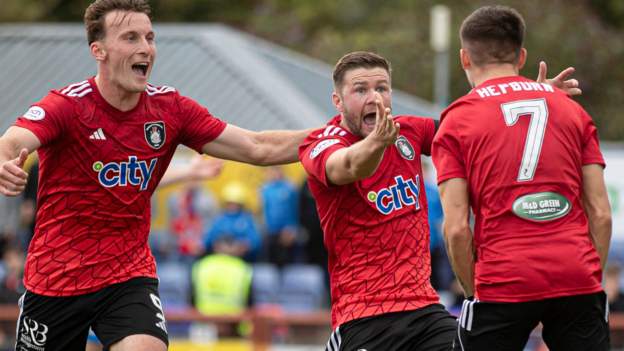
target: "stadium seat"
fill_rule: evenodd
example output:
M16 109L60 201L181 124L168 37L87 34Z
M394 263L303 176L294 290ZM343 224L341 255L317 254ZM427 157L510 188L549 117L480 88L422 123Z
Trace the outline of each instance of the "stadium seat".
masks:
M161 301L165 309L181 309L190 307L191 286L190 277L190 267L184 263L171 261L166 261L158 264L159 290Z
M325 281L324 273L320 267L315 265L293 264L284 267L282 273L282 283L279 295L280 304L286 311L293 312L310 312L320 309L324 307L326 293L325 292Z
M275 265L266 263L257 263L253 265L252 286L252 301L255 306L271 304L275 304L278 303L277 295L280 288L280 274L278 269Z

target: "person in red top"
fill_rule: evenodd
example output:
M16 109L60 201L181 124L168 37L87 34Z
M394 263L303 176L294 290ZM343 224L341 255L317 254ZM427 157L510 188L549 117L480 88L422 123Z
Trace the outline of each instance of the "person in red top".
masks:
M522 350L532 330L541 322L544 341L552 351L589 350L609 350L609 333L605 294L601 286L602 270L606 263L611 231L610 209L603 177L604 162L599 146L596 128L591 118L581 106L560 90L550 85L536 82L518 75L527 58L523 43L525 26L521 15L510 7L488 6L475 10L461 25L461 64L473 89L468 94L451 104L442 114L440 128L434 139L432 155L437 171L445 218L444 230L452 265L469 299L464 302L455 346L457 350ZM473 234L469 222L470 206L475 217Z
M327 350L448 350L456 325L455 319L443 308L430 282L429 230L420 156L429 153L436 127L433 119L411 116L393 117L389 114L391 103L390 65L383 57L369 52L353 52L342 57L335 67L333 102L339 112L325 127L312 132L300 146L299 157L309 176L309 186L315 200L325 236L324 241L328 252L332 302L332 324L335 329L327 345Z
M282 131L252 132L227 124L211 115L208 110L170 87L158 87L147 84L156 56L155 38L149 16L150 8L145 0L96 0L84 13L90 51L98 66L97 76L51 92L27 111L0 139L0 193L13 197L23 190L27 175L21 168L28 153L38 150L40 159L37 222L34 237L29 247L24 280L27 291L20 301L21 313L18 322L16 350L83 350L90 325L107 350L166 350L168 341L165 320L158 295L155 262L147 242L150 219L150 198L179 144L183 144L199 152L222 158L260 165L287 163L297 161L297 146L310 131Z

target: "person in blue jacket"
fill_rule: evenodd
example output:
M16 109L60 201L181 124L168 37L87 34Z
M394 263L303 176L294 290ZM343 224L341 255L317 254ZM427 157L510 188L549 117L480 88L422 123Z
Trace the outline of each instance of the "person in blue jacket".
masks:
M222 189L222 200L224 204L222 212L216 216L211 227L204 235L204 245L207 252L215 251L213 245L219 240L227 238L234 247L233 254L240 257L249 262L254 262L257 258L261 245L261 238L258 232L256 224L252 214L245 207L248 195L246 189L242 184L236 183L229 183Z

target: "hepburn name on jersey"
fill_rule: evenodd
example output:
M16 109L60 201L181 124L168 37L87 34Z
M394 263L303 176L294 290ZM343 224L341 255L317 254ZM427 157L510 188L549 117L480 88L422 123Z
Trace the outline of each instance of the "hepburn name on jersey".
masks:
M498 84L490 85L482 88L476 89L477 94L482 98L494 96L499 96L510 92L527 91L541 91L554 93L553 87L549 84L533 82L520 81L518 82L513 82Z

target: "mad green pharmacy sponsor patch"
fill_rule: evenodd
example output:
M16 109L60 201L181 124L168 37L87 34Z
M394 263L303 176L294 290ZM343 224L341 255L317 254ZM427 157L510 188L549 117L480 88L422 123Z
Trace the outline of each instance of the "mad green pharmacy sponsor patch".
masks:
M520 197L513 202L512 210L518 217L533 221L541 222L554 220L563 217L568 214L571 208L571 205L568 199L562 195L554 192L541 192L524 195Z

